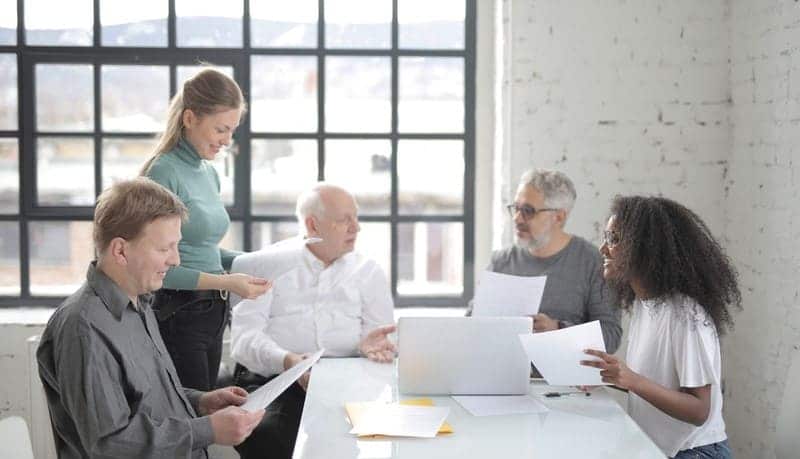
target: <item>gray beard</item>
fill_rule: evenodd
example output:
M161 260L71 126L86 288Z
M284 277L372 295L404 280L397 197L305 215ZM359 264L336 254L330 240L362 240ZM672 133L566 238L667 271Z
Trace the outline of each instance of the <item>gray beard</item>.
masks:
M548 234L538 238L534 238L524 239L515 238L515 245L523 249L534 251L538 249L547 245L551 241L551 236Z

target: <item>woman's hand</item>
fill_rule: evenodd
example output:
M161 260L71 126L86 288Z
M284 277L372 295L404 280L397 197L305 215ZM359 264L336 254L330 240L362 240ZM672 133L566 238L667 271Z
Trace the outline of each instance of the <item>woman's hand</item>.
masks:
M233 273L225 275L225 289L245 299L255 299L266 293L272 286L272 282L268 280L251 276L243 273Z
M624 362L616 357L602 351L589 349L584 351L586 354L598 357L603 360L581 360L581 365L597 368L601 370L600 373L603 382L612 384L622 389L629 390L639 382L640 375L630 370Z

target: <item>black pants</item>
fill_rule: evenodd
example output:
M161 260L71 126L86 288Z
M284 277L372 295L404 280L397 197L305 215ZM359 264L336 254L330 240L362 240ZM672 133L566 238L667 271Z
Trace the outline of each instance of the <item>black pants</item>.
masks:
M229 317L229 308L227 299L223 299L219 291L207 290L194 291L161 289L155 295L153 307L159 322L160 332L175 366L182 385L186 387L204 391L214 390L221 359L223 333Z
M291 459L302 414L306 392L299 384L294 383L267 407L265 415L260 423L246 440L235 448L240 455L241 459ZM237 365L234 380L235 384L251 392L257 389L275 377L265 378L248 371L243 366Z

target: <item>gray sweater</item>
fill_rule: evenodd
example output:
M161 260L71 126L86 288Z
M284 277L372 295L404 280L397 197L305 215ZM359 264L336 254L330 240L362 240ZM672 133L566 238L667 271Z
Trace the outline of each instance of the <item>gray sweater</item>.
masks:
M505 274L521 276L535 276L546 275L547 279L539 311L567 326L599 320L607 350L611 354L619 347L622 331L620 323L620 310L602 276L602 262L598 249L588 241L577 236L573 236L567 246L556 254L545 258L535 257L525 248L514 246L494 252L488 270Z

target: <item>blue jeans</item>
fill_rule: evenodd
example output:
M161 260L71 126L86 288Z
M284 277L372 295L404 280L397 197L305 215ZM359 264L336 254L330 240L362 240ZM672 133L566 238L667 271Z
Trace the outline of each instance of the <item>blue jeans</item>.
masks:
M732 455L727 438L726 440L716 443L701 446L690 449L679 451L673 459L731 459Z

